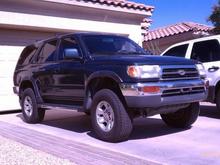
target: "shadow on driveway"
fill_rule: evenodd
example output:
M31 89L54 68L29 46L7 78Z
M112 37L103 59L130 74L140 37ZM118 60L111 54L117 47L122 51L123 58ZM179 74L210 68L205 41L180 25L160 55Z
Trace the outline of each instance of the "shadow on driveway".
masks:
M134 124L133 130L128 140L132 140L145 139L151 138L168 135L181 132L187 130L191 128L182 129L172 128L171 128L166 125L162 120L163 119L151 118L139 118L135 119L133 124ZM89 132L88 135L95 138L96 137L93 132Z
M217 109L215 105L202 105L201 104L200 109L201 107L200 116L208 117L211 118L220 119L220 113Z
M64 111L59 111L61 112L53 111L56 113L54 113L47 111L46 115L45 116L45 120L40 124L50 126L62 129L79 133L87 133L87 135L92 136L90 137L96 138L95 134L91 131L92 129L90 117L86 115L83 113L72 112L63 116ZM134 120L134 128L129 140L142 139L152 138L171 134L176 133L187 130L188 129L177 129L168 127L160 118L138 118ZM18 114L17 117L21 118L23 120L22 114Z
M162 136L167 135L184 131L190 129L190 128L185 129L175 128L168 127L162 120L163 119L157 118L139 118L134 121L134 128L132 133L130 137L131 140L140 139L152 138Z
M66 116L63 117L61 114L66 112L62 110L59 112L56 111L55 114L48 112L54 110L48 110L45 115L45 117L44 121L39 124L45 125L62 129L70 131L73 131L78 133L82 133L90 131L92 128L90 122L90 117L81 113L73 112L71 114L70 112L68 117ZM20 118L24 121L24 119L22 114L19 114L16 116Z
M2 110L1 108L0 113L0 115L6 115L10 114L17 113L21 112L21 109L17 109L7 110Z

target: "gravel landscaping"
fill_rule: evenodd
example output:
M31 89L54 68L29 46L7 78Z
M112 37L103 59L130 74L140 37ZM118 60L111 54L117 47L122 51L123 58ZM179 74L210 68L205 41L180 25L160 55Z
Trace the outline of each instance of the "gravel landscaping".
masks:
M29 164L36 165L58 165L56 164L65 165L72 165L75 163L73 163L68 160L59 158L49 154L32 148L24 145L20 143L4 138L5 137L0 136L0 164L3 165L25 165Z

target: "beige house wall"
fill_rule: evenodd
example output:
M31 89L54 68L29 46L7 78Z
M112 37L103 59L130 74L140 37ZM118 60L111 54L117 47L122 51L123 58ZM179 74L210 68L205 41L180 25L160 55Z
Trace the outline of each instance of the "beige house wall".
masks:
M110 33L120 34L128 36L135 41L141 45L142 41L141 30L140 24L144 18L149 17L149 15L136 14L136 13L117 12L113 11L79 6L75 6L66 4L35 0L28 0L30 1L22 0L17 1L15 0L2 0L0 3L0 27L13 28L32 29L40 31L72 32L77 31L103 32Z

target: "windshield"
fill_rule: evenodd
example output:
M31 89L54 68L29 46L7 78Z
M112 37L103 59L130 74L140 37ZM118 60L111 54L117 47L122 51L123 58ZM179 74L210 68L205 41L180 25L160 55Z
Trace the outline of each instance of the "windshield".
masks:
M119 55L124 54L128 55L141 54L146 54L144 50L134 42L129 39L125 37L118 36L102 35L89 35L87 36L83 36L83 38L82 38L88 50L91 55Z

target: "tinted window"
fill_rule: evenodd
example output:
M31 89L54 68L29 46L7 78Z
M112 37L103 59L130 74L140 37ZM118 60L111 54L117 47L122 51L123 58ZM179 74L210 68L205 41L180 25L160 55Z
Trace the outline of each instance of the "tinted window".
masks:
M83 40L88 50L91 55L107 55L130 54L145 54L144 50L135 43L129 39L125 37L118 36L102 35L88 35L90 36L85 36L84 35Z
M219 61L220 59L220 51L219 42L216 40L208 40L210 41L205 41L194 43L191 55L191 58L199 61L204 62Z
M172 48L163 54L166 56L172 56L181 57L185 57L186 52L188 47L188 44L184 44L186 45L183 45Z
M48 62L53 61L55 60L56 52L56 50L57 40L53 40L55 41L52 41L45 43L41 50L41 51L37 59L37 62L40 63Z
M29 46L25 48L22 53L19 59L18 64L21 65L26 65L30 63L32 58L33 58L34 55L37 49L35 46Z
M80 54L79 44L78 46L78 44L74 38L64 38L66 39L62 39L60 46L59 55L59 60L63 60L64 54L64 50L66 49L73 48L77 49Z

